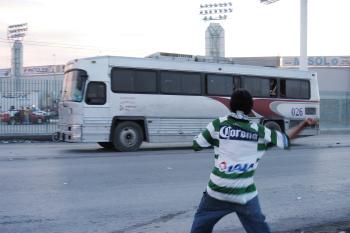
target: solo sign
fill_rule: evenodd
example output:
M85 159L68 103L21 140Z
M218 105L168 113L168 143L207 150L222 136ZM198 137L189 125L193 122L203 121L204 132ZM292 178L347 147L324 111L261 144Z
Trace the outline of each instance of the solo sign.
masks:
M309 56L308 59L308 66L313 67L350 67L350 57L344 56ZM300 62L299 61L299 57L281 57L280 66L283 67L295 67L299 66Z

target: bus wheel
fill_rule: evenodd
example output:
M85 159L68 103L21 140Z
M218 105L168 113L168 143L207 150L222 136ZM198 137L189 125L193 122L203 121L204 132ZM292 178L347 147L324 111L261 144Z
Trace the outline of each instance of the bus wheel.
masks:
M98 144L102 147L106 149L114 149L113 143L111 142L98 142Z
M268 121L264 123L265 127L266 127L272 130L276 130L281 132L281 127L277 122L273 121Z
M140 125L134 122L129 121L125 121L118 124L115 128L112 142L116 150L121 151L136 151L140 146L143 140L142 131Z

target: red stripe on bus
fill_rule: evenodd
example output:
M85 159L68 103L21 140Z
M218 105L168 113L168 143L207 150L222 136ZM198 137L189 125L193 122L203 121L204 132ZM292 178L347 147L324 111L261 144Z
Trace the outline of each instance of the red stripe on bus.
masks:
M270 104L274 102L300 102L319 103L319 101L300 100L280 99L257 98L254 98L254 102L253 111L265 117L280 117L280 115L272 111L270 107ZM229 98L213 96L208 97L219 102L226 106L230 111L230 100ZM249 116L254 116L254 114L250 112Z
M270 105L270 104L274 102L274 100L268 99L254 99L254 105L253 110L260 115L264 116L273 117L279 117L281 116L277 114L271 110Z

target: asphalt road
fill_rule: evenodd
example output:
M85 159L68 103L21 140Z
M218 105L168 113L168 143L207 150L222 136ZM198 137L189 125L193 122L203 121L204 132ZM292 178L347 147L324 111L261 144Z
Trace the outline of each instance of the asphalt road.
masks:
M130 153L120 153L103 150L94 144L36 143L10 143L0 145L0 233L7 233L163 233L180 233L189 231L194 213L207 182L213 163L213 155L211 149L196 153L188 149L166 150L147 150ZM298 146L289 151L272 150L267 153L261 162L255 178L260 197L262 208L273 231L285 231L333 222L350 220L350 156L349 147L321 148L306 148ZM214 232L221 233L243 231L235 215L228 215L218 223Z

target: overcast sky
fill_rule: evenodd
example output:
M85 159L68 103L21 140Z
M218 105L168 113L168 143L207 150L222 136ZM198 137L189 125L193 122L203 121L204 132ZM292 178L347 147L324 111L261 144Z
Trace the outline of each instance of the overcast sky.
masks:
M186 0L76 0L0 0L0 68L10 67L10 44L6 42L8 25L14 24L27 23L29 28L27 35L24 39L24 66L58 64L63 64L72 59L82 57L101 55L110 55L143 57L156 52L169 52L199 55L205 55L205 30L209 23L202 22L199 12L199 5L203 3L222 2L220 1ZM226 21L222 22L226 35L226 56L230 57L245 56L299 56L299 0L282 0L270 5L260 4L260 0L230 0L233 4L233 12ZM333 56L350 55L350 33L348 29L350 20L350 0L309 0L308 54L315 56Z

